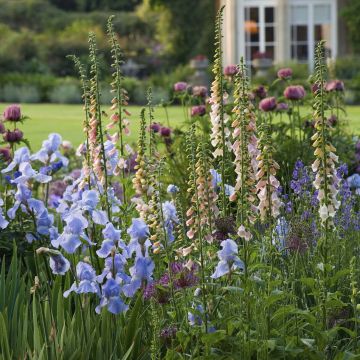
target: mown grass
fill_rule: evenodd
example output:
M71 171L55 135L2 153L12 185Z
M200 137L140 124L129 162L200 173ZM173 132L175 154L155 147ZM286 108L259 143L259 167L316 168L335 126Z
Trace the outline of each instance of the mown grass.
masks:
M26 138L29 140L33 150L38 149L44 139L46 139L49 133L54 132L60 133L64 139L71 141L75 147L83 140L82 126L83 116L82 105L46 104L22 104L22 113L30 117L21 127L24 132ZM347 114L349 132L356 134L360 134L360 106L348 106L346 110ZM130 127L131 131L128 141L130 143L136 142L138 135L139 125L140 106L130 106L128 108L132 115L129 119L131 123ZM173 106L168 108L169 122L172 127L180 127L184 121L184 117L182 108L178 106ZM155 120L165 125L167 124L166 114L162 107L155 107ZM0 112L4 109L7 104L0 104ZM104 123L109 122L105 118ZM103 110L108 110L105 106Z

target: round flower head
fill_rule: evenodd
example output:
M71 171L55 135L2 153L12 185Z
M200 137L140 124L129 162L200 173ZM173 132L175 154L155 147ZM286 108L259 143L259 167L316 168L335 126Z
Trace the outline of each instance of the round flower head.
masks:
M7 162L11 159L11 156L10 149L5 147L4 148L0 148L0 160Z
M265 112L268 112L274 110L276 107L276 101L275 97L269 97L260 101L259 105L259 109Z
M267 94L267 92L264 86L262 85L261 85L259 86L255 89L253 91L253 95L254 93L255 97L257 97L261 99L262 99L266 98Z
M186 90L188 85L186 82L178 82L174 84L174 88L173 86L175 92L182 92Z
M278 103L276 109L277 111L282 112L288 111L289 107L287 103L285 103L281 102L283 103Z
M333 91L337 91L342 92L345 90L344 83L342 81L338 80L333 80L325 84L325 90L329 92Z
M192 88L192 92L193 96L206 97L207 95L208 90L207 87L203 86L195 86Z
M164 137L169 137L171 134L171 129L167 127L162 127L160 130L160 135Z
M152 123L150 127L150 128L154 133L158 133L161 129L161 125L158 123Z
M360 140L356 143L355 147L355 151L358 153L360 153Z
M293 72L291 68L281 68L277 73L278 78L284 80L290 79L292 76Z
M205 105L196 105L198 106L193 106L191 110L191 116L202 116L206 114L206 109Z
M7 142L11 143L15 143L21 141L23 137L23 134L21 130L17 129L13 130L15 131L9 131L11 130L6 131L3 135L4 140Z
M297 85L293 86L288 86L284 91L284 97L290 100L299 100L304 98L305 96L305 91L302 85Z
M335 126L337 123L338 119L336 115L335 114L331 115L328 119L328 121L331 126Z
M21 111L20 106L16 104L12 104L7 107L4 112L3 115L5 121L19 121L21 118Z
M232 65L234 64L230 65L229 65L224 68L224 75L227 76L231 77L236 74L238 70L236 65Z

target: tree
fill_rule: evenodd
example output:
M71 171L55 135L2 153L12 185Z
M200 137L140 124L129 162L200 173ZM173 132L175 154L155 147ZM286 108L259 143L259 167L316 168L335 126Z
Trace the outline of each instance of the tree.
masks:
M359 32L360 24L360 0L348 0L342 12L342 15L346 23L348 29L354 52L360 55L360 30Z
M152 8L161 13L161 19L156 26L159 39L170 57L177 63L185 63L191 58L197 55L202 54L211 58L213 54L213 39L215 16L215 4L214 0L153 0L149 0Z

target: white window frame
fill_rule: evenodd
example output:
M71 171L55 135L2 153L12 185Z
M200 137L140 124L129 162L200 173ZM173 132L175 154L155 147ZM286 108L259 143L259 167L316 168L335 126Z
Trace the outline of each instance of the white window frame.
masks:
M266 49L265 32L265 7L274 7L274 39L273 43L274 49L274 61L276 61L277 51L277 31L278 25L277 4L277 0L245 0L241 1L238 7L238 17L239 21L237 23L238 27L237 30L237 34L240 34L238 42L239 56L246 57L246 37L244 29L245 29L245 8L250 7L255 7L259 8L259 51L264 53Z
M290 0L289 3L288 14L289 24L289 28L290 34L292 25L291 20L292 10L292 6L307 6L308 19L307 23L308 33L308 64L311 71L313 70L314 66L314 52L315 40L314 27L316 23L314 20L314 10L315 6L320 5L330 5L331 18L330 22L331 28L331 58L334 59L337 57L338 46L337 35L337 0ZM292 39L290 39L290 48L292 44Z

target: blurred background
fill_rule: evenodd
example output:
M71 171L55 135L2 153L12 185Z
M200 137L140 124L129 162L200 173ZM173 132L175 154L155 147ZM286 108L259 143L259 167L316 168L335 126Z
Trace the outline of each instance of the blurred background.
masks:
M132 103L142 105L145 101L145 89L152 85L155 101L167 100L171 97L172 85L178 81L185 80L202 85L207 85L211 77L211 64L213 53L214 23L216 12L222 4L226 4L224 30L224 66L238 62L243 55L254 73L254 82L265 84L272 81L279 67L296 62L302 65L296 67L296 77L305 81L312 68L313 48L319 39L327 39L333 76L345 80L348 103L360 103L360 0L148 0L0 0L0 102L34 103L38 102L77 103L81 102L79 85L72 62L65 56L76 53L87 64L88 32L93 31L97 36L104 86L103 101L108 103L110 96L107 91L110 59L109 46L106 35L106 22L109 15L115 14L114 24L125 56L123 70L127 89Z

